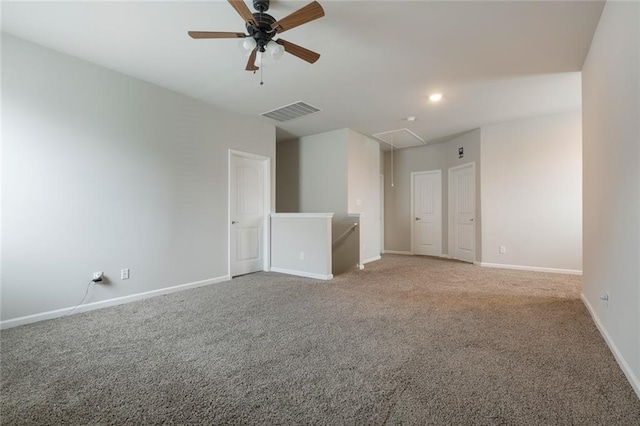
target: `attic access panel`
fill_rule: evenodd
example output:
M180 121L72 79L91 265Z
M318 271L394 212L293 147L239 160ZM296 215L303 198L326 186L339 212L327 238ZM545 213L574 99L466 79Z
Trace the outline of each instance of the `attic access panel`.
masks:
M396 149L398 149L426 145L426 142L420 137L407 128L400 129L374 134L371 136L385 143L387 145L382 145L382 150L390 150L392 145Z

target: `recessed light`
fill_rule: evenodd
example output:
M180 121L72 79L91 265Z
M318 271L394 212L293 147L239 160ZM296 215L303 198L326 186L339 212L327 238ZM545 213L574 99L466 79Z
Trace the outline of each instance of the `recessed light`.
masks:
M442 98L442 94L438 93L436 93L431 95L430 94L429 99L430 101L435 102L440 101Z
M416 119L416 117L414 116L408 116L407 118L406 116L406 121L410 122L414 122Z

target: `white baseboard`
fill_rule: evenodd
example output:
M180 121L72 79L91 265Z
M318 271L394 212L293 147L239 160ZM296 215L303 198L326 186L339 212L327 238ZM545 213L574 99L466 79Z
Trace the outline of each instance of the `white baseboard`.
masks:
M362 263L363 265L371 262L376 261L381 259L381 256L380 255L364 260Z
M633 388L639 399L640 397L640 379L635 375L606 330L595 311L584 294L585 293L581 293L581 299L589 312L594 322L614 356L618 364Z
M309 278L324 280L329 280L333 279L333 275L331 274L326 275L308 272L275 267L271 266L271 272L281 273L291 275L299 276Z
M78 306L75 310L71 307L25 316L7 320L0 322L0 329L6 329L22 325L61 317L73 312L74 315L80 313L133 302L151 297L168 294L209 285L231 280L229 276L225 275L220 277L179 285L150 291L86 304Z
M474 262L474 264L484 267L495 268L508 269L530 271L539 272L554 273L563 274L578 275L582 275L582 271L580 270L561 269L555 268L538 267L530 266L513 265L492 263L480 262Z
M399 251L389 250L385 250L384 249L383 254L389 254L406 255L411 256L415 254L409 251ZM439 254L434 256L446 259L451 259L451 257L447 254ZM368 261L364 262L367 263Z

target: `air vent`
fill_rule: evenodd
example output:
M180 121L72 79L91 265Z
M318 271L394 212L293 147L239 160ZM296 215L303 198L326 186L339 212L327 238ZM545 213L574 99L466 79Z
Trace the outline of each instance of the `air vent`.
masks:
M304 102L301 101L294 103L277 109L260 114L260 115L280 122L284 122L311 115L323 111L320 109L312 106Z

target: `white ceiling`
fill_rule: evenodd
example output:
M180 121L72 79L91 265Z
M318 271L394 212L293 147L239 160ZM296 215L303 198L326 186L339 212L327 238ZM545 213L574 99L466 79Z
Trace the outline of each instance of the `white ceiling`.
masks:
M604 3L592 1L471 2L393 1L352 1L320 0L327 16L282 34L282 38L322 54L319 61L312 65L287 54L279 61L264 67L264 86L259 85L260 77L244 70L246 58L239 49L237 39L193 40L186 35L188 30L243 32L243 21L226 1L149 1L2 2L2 31L159 85L262 120L258 114L301 100L324 110L311 116L278 125L278 140L348 127L367 135L407 128L429 143L485 125L526 117L580 109L580 72ZM309 2L272 0L269 13L279 19ZM432 92L443 92L444 99L435 105L427 99ZM416 116L416 122L401 121L406 116Z

